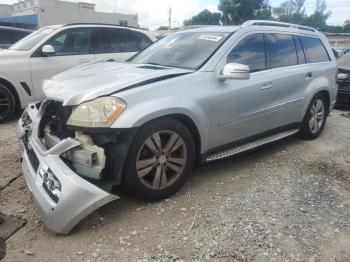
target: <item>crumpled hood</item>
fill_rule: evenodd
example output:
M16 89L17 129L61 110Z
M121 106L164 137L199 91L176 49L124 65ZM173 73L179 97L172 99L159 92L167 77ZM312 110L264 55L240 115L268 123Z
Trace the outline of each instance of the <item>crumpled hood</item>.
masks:
M98 61L71 69L55 76L51 79L44 82L44 93L49 98L62 101L64 105L76 105L100 96L109 95L119 91L123 91L130 87L137 87L171 77L192 72L194 70L190 70L175 68L168 68L142 64L122 63L103 61Z

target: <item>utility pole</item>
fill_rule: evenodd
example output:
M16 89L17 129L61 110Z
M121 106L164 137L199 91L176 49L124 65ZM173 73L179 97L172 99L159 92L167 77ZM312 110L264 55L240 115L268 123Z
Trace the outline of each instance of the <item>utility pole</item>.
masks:
M172 10L173 9L169 8L169 21L168 19L169 23L168 29L170 33L171 30L172 22Z

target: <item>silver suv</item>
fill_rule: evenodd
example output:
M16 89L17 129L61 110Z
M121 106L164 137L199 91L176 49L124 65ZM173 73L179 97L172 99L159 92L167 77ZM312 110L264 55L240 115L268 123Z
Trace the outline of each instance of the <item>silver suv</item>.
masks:
M69 70L54 77L44 83L44 91L48 99L43 102L29 105L18 122L18 129L23 147L23 171L45 224L53 231L67 233L82 218L102 205L117 198L120 190L147 200L156 200L168 197L175 193L190 174L195 162L208 162L228 157L283 138L295 134L308 139L315 139L322 133L327 117L335 103L338 88L336 83L337 64L331 48L325 37L315 29L301 26L267 21L249 21L241 26L223 27L206 27L175 33L157 42L124 63L107 60L98 61Z

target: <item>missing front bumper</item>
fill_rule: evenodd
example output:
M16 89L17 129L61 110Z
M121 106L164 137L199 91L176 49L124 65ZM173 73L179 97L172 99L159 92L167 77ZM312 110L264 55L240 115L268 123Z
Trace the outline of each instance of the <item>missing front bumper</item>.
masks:
M119 198L118 196L112 195L85 180L68 167L60 157L64 153L80 145L78 141L70 138L62 140L48 150L47 150L38 137L38 129L41 113L34 107L29 106L26 111L31 120L30 126L24 124L21 118L17 127L20 138L26 137L27 141L21 143L23 149L21 153L22 159L22 168L28 187L32 193L42 219L46 226L51 230L58 233L65 234L69 233L74 226L82 219L90 213L109 202ZM59 182L61 187L59 197L56 202L44 186L44 177L39 173L43 172L51 172ZM31 130L29 135L26 130Z

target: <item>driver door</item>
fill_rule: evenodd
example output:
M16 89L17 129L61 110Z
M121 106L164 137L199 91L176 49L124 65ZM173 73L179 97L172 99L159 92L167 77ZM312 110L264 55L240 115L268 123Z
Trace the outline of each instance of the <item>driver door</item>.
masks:
M213 96L211 138L211 147L218 147L235 142L243 140L264 132L275 127L274 111L269 109L273 98L273 74L268 67L266 50L265 45L265 38L263 33L254 33L242 37L240 41L232 48L219 64L220 70L222 70L225 64L232 63L236 63L248 65L250 69L250 79L242 80L230 80L220 81L215 87Z
M41 51L43 47L41 47L34 53L30 59L30 64L35 100L41 100L45 98L42 88L43 86L43 81L50 78L55 75L69 69L94 60L94 54L92 44L92 36L93 28L82 27L84 28L74 28L65 30L58 33L47 41L44 45L51 45L55 50L55 54L50 56L43 55Z

